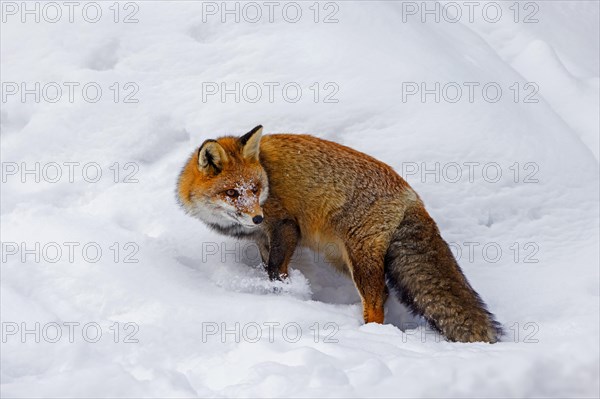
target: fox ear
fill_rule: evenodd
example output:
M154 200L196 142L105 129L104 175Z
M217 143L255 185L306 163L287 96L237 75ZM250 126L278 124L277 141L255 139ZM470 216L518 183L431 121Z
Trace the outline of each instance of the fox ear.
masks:
M198 151L198 166L201 171L217 174L221 172L225 163L229 161L226 153L222 146L216 140L206 140L200 147Z
M249 132L239 138L239 141L242 146L242 151L244 158L252 160L258 160L259 155L260 143L263 128L262 125L258 125Z

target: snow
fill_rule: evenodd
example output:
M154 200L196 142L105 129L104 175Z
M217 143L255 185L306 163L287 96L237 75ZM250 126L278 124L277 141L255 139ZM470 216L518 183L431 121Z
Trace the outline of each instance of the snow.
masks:
M2 129L1 391L3 397L289 397L532 397L599 397L599 325L599 4L586 1L556 1L519 3L519 22L514 23L513 2L502 2L502 18L493 24L482 17L480 2L471 23L465 3L456 2L463 12L460 22L421 20L421 2L319 2L319 22L315 24L313 2L299 2L304 14L297 23L287 22L280 12L287 3L280 3L269 23L268 8L258 1L264 16L256 23L210 14L220 3L200 2L141 1L119 4L119 23L114 22L113 2L97 2L103 17L96 23L85 22L80 3L69 23L67 6L57 1L63 17L54 24L50 8L37 24L31 14L21 23L21 2L3 2L1 35ZM385 325L363 325L359 298L351 281L329 268L318 254L299 249L292 262L289 283L271 283L260 266L257 247L215 234L178 208L173 189L186 158L203 140L225 134L243 134L260 123L267 132L309 133L354 147L395 167L422 197L471 282L507 330L502 342L494 345L449 343L437 337L392 298L387 302ZM48 86L37 103L31 93L21 100L21 81L30 89L56 81L63 96L53 103L56 86ZM81 88L92 81L103 90L99 102L85 101ZM502 88L498 102L486 101L482 89L487 83ZM440 83L440 101L406 90L435 88ZM243 95L228 94L221 102L222 81L230 91L238 81ZM285 101L294 96L296 84L303 89L298 102ZM463 91L459 101L451 102L457 86ZM270 102L268 82L278 82ZM469 101L469 83L476 83L473 101ZM522 22L536 8L535 23ZM66 82L75 82L72 103ZM257 85L262 91L261 99L252 103ZM338 23L322 23L331 12ZM138 23L122 23L132 12Z

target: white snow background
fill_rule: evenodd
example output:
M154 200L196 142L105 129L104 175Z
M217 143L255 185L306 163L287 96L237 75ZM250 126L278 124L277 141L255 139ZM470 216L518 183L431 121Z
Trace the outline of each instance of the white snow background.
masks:
M96 24L85 20L82 9L93 20L96 6L79 1L69 22L69 7L57 1L62 17L42 2L2 2L1 38L1 147L2 169L1 212L2 257L1 276L1 388L3 397L550 397L599 397L599 2L590 1L497 2L503 13L496 19L494 7L478 1L471 20L464 1L450 4L440 19L422 13L422 2L297 2L303 15L293 24L295 6L277 2L271 23L268 6L256 2L263 16L254 24L256 6L238 3L240 20L229 14L221 21L222 2L171 1L95 2L103 13ZM353 284L305 249L294 256L290 284L270 284L249 244L219 236L182 212L173 194L177 177L187 157L203 140L226 134L242 134L261 123L267 132L309 133L348 145L391 164L416 189L457 254L464 272L507 331L502 342L492 345L440 341L394 299L387 301L385 325L363 325L360 301ZM433 94L405 96L412 82L430 89L453 82L437 103ZM206 87L224 82L230 89L247 87L241 98L207 94ZM82 87L91 81L103 90L97 103L83 98ZM503 91L496 103L483 97L482 87L490 82ZM298 102L292 87L284 98L281 88L289 82L302 86ZM21 82L34 91L40 82L40 102L31 93L22 98ZM39 22L19 8L34 9L39 6ZM86 182L95 176L95 162L103 174L97 182ZM465 82L476 83L472 103ZM463 14L456 23L448 20L458 8ZM72 102L65 82L75 82ZM464 89L461 98L454 100L456 84ZM275 83L272 102L265 82ZM262 88L262 98L254 100L256 84ZM54 81L64 90L55 103L56 93ZM74 162L72 180L66 162Z

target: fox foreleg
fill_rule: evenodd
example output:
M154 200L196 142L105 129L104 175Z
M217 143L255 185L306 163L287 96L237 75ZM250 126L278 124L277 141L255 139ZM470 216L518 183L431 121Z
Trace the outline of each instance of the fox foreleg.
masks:
M267 266L268 275L271 280L281 280L287 278L288 274L288 265L298 243L300 233L298 225L293 221L289 219L283 219L271 224L269 234L269 250Z

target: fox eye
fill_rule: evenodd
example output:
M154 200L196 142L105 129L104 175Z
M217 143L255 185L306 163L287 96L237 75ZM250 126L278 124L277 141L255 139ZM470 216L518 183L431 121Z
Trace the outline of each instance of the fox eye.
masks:
M257 186L253 186L255 187L252 187L251 191L256 194L257 192L258 194L259 188Z
M237 190L233 189L230 189L226 191L226 195L230 197L235 198L239 196L239 194Z

